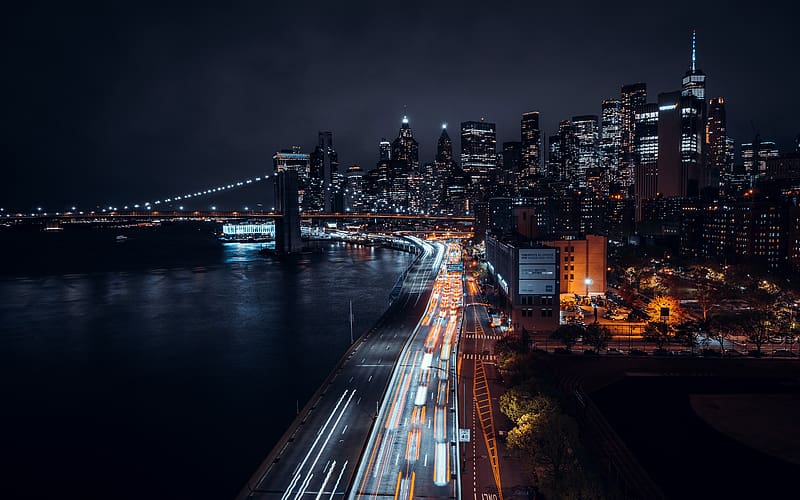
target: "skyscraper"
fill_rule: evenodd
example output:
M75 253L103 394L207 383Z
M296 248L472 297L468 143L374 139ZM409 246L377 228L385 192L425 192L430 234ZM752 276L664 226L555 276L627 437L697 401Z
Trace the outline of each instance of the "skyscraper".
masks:
M511 192L520 188L524 188L527 183L522 181L526 174L523 168L523 147L521 141L502 142L502 151L499 155L498 163L502 171L502 177L501 182L510 188Z
M621 153L621 104L619 100L613 99L607 99L602 101L600 144L600 165L603 175L606 188L612 183L615 187L615 191L621 189L623 184L620 178L619 171L619 165Z
M540 174L540 164L541 156L540 152L541 134L539 126L539 111L526 112L522 115L521 124L522 168L524 177L532 177Z
M549 176L554 179L574 181L577 177L576 164L574 128L571 120L562 120L559 125L558 131L554 136L550 136L548 140L549 148L548 164Z
M704 135L703 102L693 96L684 96L677 92L658 94L658 193L665 197L677 196L686 197L698 197L702 190L710 184L710 177L705 167L704 148Z
M524 150L523 143L516 141L511 141L509 142L503 142L502 147L503 169L509 173L519 173L523 170L524 160Z
M754 186L758 179L763 178L766 174L766 161L770 158L775 158L779 156L779 152L775 142L771 141L761 141L757 135L755 142L745 143L741 144L741 153L745 171L751 180L751 186Z
M595 115L574 116L571 121L573 125L575 141L575 150L577 170L577 183L579 187L587 187L587 170L597 168L599 164L598 148L599 138L598 117Z
M387 161L391 159L391 143L384 138L383 137L379 143L379 161Z
M437 142L437 150L435 160L436 177L443 178L451 175L454 165L452 142L447 132L446 124L442 124L442 131Z
M311 203L306 209L311 210L320 210L328 213L332 212L339 213L344 211L343 186L343 180L338 170L338 156L333 146L331 131L319 131L318 136L318 143L310 158L310 176L309 183L312 196Z
M656 103L637 105L635 116L635 128L634 141L635 151L632 157L634 166L635 182L635 217L638 222L642 217L642 201L655 198L658 192L658 172L657 165L659 145L658 125L659 109Z
M722 97L714 98L709 101L708 114L705 131L705 139L707 146L707 167L716 170L723 179L727 173L728 159L727 151L726 114L724 100Z
M493 174L496 167L496 133L495 124L486 122L482 118L481 121L469 121L461 123L461 167L471 178L473 183L482 184L488 181Z
M705 102L705 85L706 75L696 67L696 32L692 32L692 40L691 63L690 69L685 74L682 80L682 96L692 96Z
M404 115L398 137L392 143L391 156L391 160L400 160L405 161L407 166L412 170L417 171L419 168L418 142L413 138L413 134L409 124L408 118Z
M636 148L635 141L635 117L637 108L646 103L646 83L639 83L626 85L621 88L620 111L620 145L619 180L624 193L625 189L630 190L634 180L634 156Z
M353 212L364 212L367 208L364 194L364 186L365 182L363 169L357 165L348 166L345 176L345 187L346 211Z

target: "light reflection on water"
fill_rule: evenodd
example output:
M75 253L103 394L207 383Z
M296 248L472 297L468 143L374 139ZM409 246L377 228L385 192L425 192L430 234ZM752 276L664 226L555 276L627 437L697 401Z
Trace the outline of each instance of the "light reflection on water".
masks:
M233 498L293 418L297 404L303 405L349 345L348 301L352 299L357 334L367 329L386 308L389 289L413 257L392 250L324 244L324 253L276 260L258 255L262 243L226 244L218 261L183 267L152 267L142 270L0 279L0 395L3 399L0 415L0 466L19 494L4 495L0 485L0 497L31 496L29 486L37 483L37 492L58 491L62 496L99 497L113 490L113 498ZM40 470L50 463L60 464L43 475ZM175 480L199 476L203 481Z
M257 252L263 248L275 250L275 243L273 242L254 243L240 242L231 242L223 243L224 255L224 262L227 264L237 262L249 262L260 256Z

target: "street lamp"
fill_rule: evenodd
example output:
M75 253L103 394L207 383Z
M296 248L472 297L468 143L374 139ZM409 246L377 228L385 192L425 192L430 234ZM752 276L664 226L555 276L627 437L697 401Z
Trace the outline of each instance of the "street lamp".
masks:
M588 277L586 277L584 281L584 282L586 286L586 298L588 302L589 296L589 288L593 283L593 282L592 278Z

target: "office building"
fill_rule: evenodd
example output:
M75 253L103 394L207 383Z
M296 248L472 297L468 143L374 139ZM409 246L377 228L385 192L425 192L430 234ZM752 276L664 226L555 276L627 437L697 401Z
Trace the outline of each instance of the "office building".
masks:
M548 164L549 176L553 179L565 180L571 182L576 181L577 175L577 167L575 151L575 139L574 128L572 122L568 120L562 120L559 125L558 131L555 135L548 138Z
M658 104L652 103L642 105L637 107L635 116L634 153L634 162L635 212L637 221L642 220L642 206L644 200L655 198L658 193L658 172L657 167L659 134L658 136L659 115Z
M756 185L757 181L766 175L767 165L767 160L771 158L775 158L779 157L779 152L774 141L761 141L757 135L755 142L745 143L741 144L741 155L746 175L750 178L751 187Z
M522 143L518 141L510 141L502 143L502 153L500 153L502 161L501 165L502 175L501 182L510 187L519 187L520 180L524 177L523 170L523 150Z
M705 171L704 152L705 135L702 102L691 96L684 96L676 92L659 94L658 105L658 156L657 160L658 182L657 192L665 197L675 196L692 197L699 196L701 189L709 185L710 179Z
M332 131L320 131L318 135L318 143L310 157L309 197L305 209L311 211L321 211L329 213L340 213L344 211L343 185L343 178L338 170L338 157L333 145Z
M597 235L587 235L583 238L577 239L553 240L540 242L545 246L558 249L560 256L557 269L559 273L560 287L558 291L562 294L585 296L604 295L607 289L607 237Z
M619 100L613 99L602 100L601 113L600 154L600 167L603 174L604 193L609 193L609 187L613 186L612 191L616 193L624 190L629 184L622 182L619 168L621 153L621 104Z
M559 259L559 249L546 247L536 242L517 242L505 240L490 233L486 239L486 260L489 271L508 307L513 330L518 334L523 332L550 333L559 326L560 312L558 263Z
M419 163L418 142L414 139L412 130L410 127L408 118L404 115L402 122L397 138L392 142L391 153L391 160L396 161L403 161L409 169L417 171L419 168Z
M357 213L366 212L367 206L365 196L365 173L361 167L357 165L353 165L347 168L345 175L345 198L346 202L345 211Z
M469 121L461 123L461 167L471 178L473 183L481 184L488 181L492 176L496 167L496 134L495 123L485 122L482 118L481 121Z
M639 83L626 85L621 88L620 109L620 155L618 173L621 188L626 196L632 195L632 189L634 182L634 157L636 149L635 136L636 112L638 108L646 103L646 83Z
M461 168L471 179L467 195L468 210L471 210L470 205L484 200L491 196L495 189L495 182L498 176L497 167L496 137L495 124L487 122L482 119L481 121L469 121L461 123Z
M541 162L541 134L539 124L539 111L526 112L522 116L521 123L522 173L523 178L530 178L539 175Z
M379 143L379 161L389 161L391 158L391 143L383 137Z
M443 123L441 133L437 143L437 149L435 159L435 173L436 177L443 179L452 175L455 165L452 145L452 141L447 132L447 125Z
M582 116L576 116L571 119L574 141L574 150L577 180L577 185L582 188L587 188L587 171L599 167L599 153L598 149L599 137L598 117L595 115L584 115Z
M732 173L732 158L729 157L727 132L726 127L726 115L724 99L721 97L710 99L708 109L708 116L706 122L705 135L705 139L707 147L707 167L714 170L720 178L720 192L724 192L723 186L726 180Z

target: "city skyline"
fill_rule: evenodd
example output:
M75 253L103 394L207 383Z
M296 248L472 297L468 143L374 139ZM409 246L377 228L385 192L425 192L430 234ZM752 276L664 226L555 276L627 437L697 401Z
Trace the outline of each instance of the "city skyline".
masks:
M516 18L529 12L522 7L488 14L491 19L505 22L508 34L487 23L486 30L496 36L491 44L470 46L477 19L446 6L396 13L399 27L389 28L374 7L322 13L304 19L305 42L298 44L285 24L270 24L272 38L260 34L258 22L267 19L297 20L301 17L286 6L245 13L208 9L188 14L179 11L142 9L135 15L124 11L16 12L4 56L15 77L4 83L7 95L16 95L4 124L6 161L15 180L0 192L0 204L21 205L110 202L108 195L127 200L161 196L270 171L273 153L298 144L304 152L313 152L318 131L332 131L342 170L355 163L367 171L375 167L380 138L394 138L402 117L407 115L419 145L419 164L433 161L442 121L450 123L452 138L458 123L482 118L496 125L498 152L503 142L520 141L520 117L527 111L539 111L543 158L547 147L543 139L555 133L559 122L572 116L600 115L603 99L618 99L622 85L645 81L649 96L680 89L682 75L689 69L691 29L697 28L697 65L708 77L706 98L723 97L727 106L728 134L739 145L752 141L755 127L763 140L774 140L781 151L788 151L798 131L794 120L797 105L789 91L797 69L787 63L794 35L777 27L789 22L786 11L762 5L766 26L752 27L737 17L743 8L732 5L724 17L698 5L690 19L671 13L652 17L628 3L610 9L628 13L626 20L652 19L660 34L632 44L613 34L602 39L598 19L611 31L626 24L589 8L583 17L568 17L556 7L544 7L535 31ZM392 38L405 40L414 54L406 64L414 74L398 83L399 67L390 64L401 49L388 42L359 50L360 40L372 40L383 27ZM759 56L758 72L742 72L733 62ZM733 35L744 24L754 36L745 45ZM479 61L487 68L472 80L466 78ZM567 27L572 26L570 39L549 38ZM648 30L634 22L628 28L634 35ZM433 56L424 47L435 43L442 49ZM337 29L323 24L324 14L335 20ZM329 78L314 78L322 68L328 70ZM454 156L460 157L459 141L454 140ZM761 92L765 79L770 81L770 92ZM521 44L513 44L513 35L522 35ZM601 42L587 48L584 43L595 39Z

